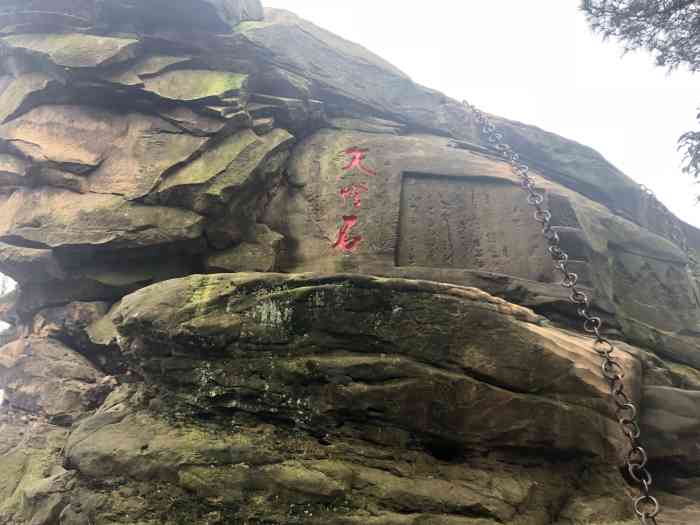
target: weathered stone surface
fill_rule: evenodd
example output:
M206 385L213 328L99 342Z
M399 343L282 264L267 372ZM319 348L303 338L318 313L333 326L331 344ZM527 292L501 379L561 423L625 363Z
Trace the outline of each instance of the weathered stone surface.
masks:
M520 514L539 524L549 516L548 505L572 497L566 515L602 525L601 516L623 518L628 516L621 498L605 495L604 485L619 482L615 474L594 466L584 487L576 487L569 480L578 467L576 462L556 462L526 466L507 463L507 459L443 461L418 450L401 450L400 445L384 447L363 439L336 440L333 447L325 446L297 431L253 423L243 415L232 420L236 432L224 431L225 419L204 424L181 420L175 423L164 416L162 400L135 388L122 388L114 392L96 414L80 422L72 432L66 449L70 465L77 469L78 485L64 514L73 517L78 495L82 498L82 509L100 522L123 506L122 498L130 493L141 496L131 506L133 520L149 512L161 517L159 523L236 523L254 520L276 523L357 523L371 514L388 520L375 523L405 523L488 524L507 521ZM183 506L170 502L168 514L163 516L163 503L153 490L145 490L143 479L182 499ZM92 490L80 482L85 475L106 485L98 506L90 495ZM120 496L107 488L118 478L123 492ZM333 457L342 450L344 461ZM572 504L585 499L585 506Z
M80 33L42 34L31 33L2 37L2 41L14 48L25 50L47 55L53 63L59 66L77 68L102 66L126 60L134 56L135 47L139 43L136 39L88 35Z
M102 20L115 27L124 26L147 32L168 32L178 29L200 32L221 33L229 33L233 27L245 20L259 20L264 16L260 0L184 0L175 4L164 0L150 0L146 2L135 2L128 0L104 0L102 4Z
M279 223L270 226L295 239L295 253L290 254L289 270L334 271L348 268L348 263L360 271L371 273L380 267L413 266L485 270L542 281L552 281L543 241L524 199L506 165L472 154L447 148L447 140L428 136L396 137L355 132L336 132L324 130L311 137L296 149L290 165L289 202L283 204L287 209L271 206L272 213L282 211ZM356 215L359 221L350 236L363 236L350 260L334 247L343 215ZM354 156L345 152L353 149L364 150L359 165L349 168ZM357 189L354 193L343 194L343 188ZM483 199L501 199L488 204ZM314 201L314 207L309 214L308 205ZM305 261L314 261L311 267Z
M108 250L101 252L77 252L63 247L55 251L50 264L58 263L62 275L48 280L42 280L41 275L28 275L27 281L23 281L13 306L13 311L28 323L39 310L49 307L58 307L74 302L108 301L113 302L121 297L142 287L160 281L191 274L199 267L200 253L205 250L205 240L192 243L176 243L168 246L156 245L152 248L123 251Z
M243 242L230 249L210 254L205 261L206 268L210 273L239 272L270 272L275 271L283 236L271 230L266 225L257 225L255 242Z
M316 129L323 126L325 118L325 108L323 103L318 100L300 99L271 96L260 94L253 94L247 110L256 118L273 117L277 124L290 130L296 135L301 137Z
M401 134L406 128L406 126L392 121L372 117L358 118L349 118L338 117L329 119L330 126L336 129L358 131L370 133Z
M0 7L0 34L4 35L11 34L21 34L38 30L66 31L84 30L90 26L91 20L75 15L50 10L58 6L41 6L46 10L32 10L31 5L35 2L21 2L26 4L18 8L16 0L12 0L13 6L8 6L10 0Z
M276 154L289 148L295 138L283 129L279 129L260 138L250 130L245 130L229 137L202 154L199 158L176 171L164 180L154 192L158 202L172 206L181 206L206 215L222 215L235 193L243 192L252 185L260 184L258 170Z
M18 190L8 196L0 196L0 237L16 238L54 248L65 246L85 246L119 248L136 248L182 241L196 241L202 234L202 218L189 211L130 203L121 197L101 194L80 195L64 190L47 188L36 190Z
M40 311L33 319L32 332L36 336L44 338L67 339L75 340L87 337L86 329L91 324L100 320L109 310L110 304L105 302L73 302L64 306L48 308Z
M478 153L448 148L448 140L429 136L397 136L359 132L321 130L296 148L290 163L287 191L278 194L264 220L288 239L280 268L287 271L356 272L437 280L477 286L504 297L538 308L556 308L568 299L558 283L539 228L522 191L507 164ZM544 189L563 245L582 284L593 289L596 306L613 315L628 336L645 324L674 335L695 331L700 324L697 285L687 269L687 257L675 244L618 216L598 204L536 174L539 186ZM700 352L664 345L659 353L696 366ZM636 280L642 276L647 286L639 287Z
M167 69L190 60L189 56L177 56L156 54L145 56L133 63L128 64L124 67L108 73L103 76L106 80L124 85L132 86L145 87L144 79L157 75Z
M438 92L416 84L395 67L362 47L339 37L287 11L267 8L264 23L241 23L236 32L240 45L259 57L261 47L266 51L264 59L313 81L312 97L326 102L330 113L337 112L344 116L349 112L377 116L408 124L413 130L428 130L479 144L481 138L472 116L457 102ZM636 205L643 197L636 184L592 149L534 127L498 118L496 123L506 136L506 140L521 153L521 157L533 164L545 175L596 200L600 200L637 218ZM290 47L287 42L296 42Z
M84 29L97 24L115 29L143 33L171 32L175 29L197 32L220 33L227 33L240 22L246 20L260 20L264 14L259 0L180 0L176 3L168 2L164 0L149 0L142 2L135 2L128 0L6 0L0 8L0 31L12 33L30 29L34 30L49 28L68 30L77 28Z
M101 140L96 143L86 140L87 136L95 139L104 137L105 142L110 143L119 132L108 119L108 115L103 112L87 111L75 106L43 106L1 127L0 132L6 140L11 141L22 154L37 162L52 162L59 165L72 165L86 172L93 170L104 160L104 154L101 150L105 149L105 144Z
M619 438L608 418L604 382L584 362L596 360L583 341L531 324L519 322L507 314L535 321L537 316L477 291L417 282L344 277L323 279L254 275L247 276L223 275L201 276L163 282L126 297L111 315L124 339L124 351L136 354L142 368L158 377L167 369L167 376L157 380L171 382L188 400L194 394L204 406L243 407L250 412L272 412L306 426L331 426L340 413L366 420L369 429L387 424L410 432L424 440L440 439L454 442L457 447L476 446L486 435L493 446L533 447L546 446L566 450L582 450L604 456L613 454ZM197 363L196 353L183 360L192 343L212 353L228 344L227 351L214 362ZM260 343L273 343L279 350L247 357L244 348ZM151 349L151 342L167 340L176 355ZM477 326L493 332L488 349L479 342ZM265 395L255 400L245 393L265 386ZM312 352L293 351L302 341ZM247 297L249 286L256 290L254 301ZM197 382L204 372L209 378L204 386ZM633 371L638 365L629 357L626 362ZM380 354L374 355L377 341L382 341ZM438 355L439 341L449 342ZM517 372L518 362L531 365ZM534 359L543 367L532 370ZM585 370L582 376L566 370ZM497 333L510 334L500 341ZM529 414L523 422L517 414ZM478 413L469 409L480 405Z
M700 410L700 390L689 390L660 386L646 387L644 393L645 406L643 422L646 433L649 437L646 441L646 445L654 456L665 460L678 462L679 467L700 474Z
M0 124L5 122L27 110L43 101L47 101L52 92L58 87L58 83L45 74L37 72L22 74L15 78L8 76L0 80Z
M199 464L206 467L225 458L234 463L259 463L263 458L256 459L255 445L249 440L235 435L223 436L193 428L178 429L161 418L130 403L131 394L123 388L114 392L97 412L77 425L71 433L67 446L67 458L81 473L98 478L116 474L144 480L156 478L173 479L181 467ZM114 462L109 468L105 470L105 461ZM114 448L116 442L121 450L116 454Z
M240 24L235 33L241 40L263 48L274 57L274 63L316 82L323 76L324 87L336 88L339 95L347 94L358 103L371 103L372 97L401 81L403 87L411 82L407 76L389 63L358 45L341 38L306 21L287 11L272 9L267 9L263 23L252 22ZM296 42L293 50L285 43ZM349 79L362 79L362 82L348 82ZM365 75L371 68L373 75ZM318 59L323 60L323 64L318 63Z
M0 136L11 141L25 155L31 158L35 164L47 164L60 167L85 176L89 190L97 193L122 195L129 199L136 199L144 196L156 185L165 171L189 158L206 143L206 138L185 133L173 125L159 118L134 112L122 115L100 109L77 106L52 106L44 105L0 127Z
M484 320L491 315L521 326L541 344L536 376L522 374L520 387L541 382L539 372L558 376L554 358L592 359L577 337L537 325L537 316L477 291L417 282L361 279L344 276L334 279L274 275L218 276L173 281L142 290L126 299L110 314L122 334L121 344L137 359L160 361L163 368L148 375L173 393L193 392L184 405L130 389L116 391L100 410L73 429L67 449L69 463L82 475L107 481L118 477L127 491L138 490L144 479L164 484L174 495L184 488L190 496L210 502L203 507L193 501L179 512L219 513L218 524L256 518L282 524L301 517L304 523L358 523L371 511L378 523L507 523L517 515L527 517L525 523L552 523L553 513L574 523L606 524L631 518L623 494L610 494L609 487L621 483L612 469L593 466L583 486L574 481L582 466L574 459L522 467L509 455L483 460L462 455L459 447L432 434L406 450L406 445L415 439L399 425L385 423L377 429L368 421L392 416L380 408L396 396L370 393L388 387L396 394L410 369L419 374L421 347L434 348L427 335L406 331L402 313L393 311L386 326L376 301L386 300L394 306L398 295L408 294L415 329L442 331L440 323L420 323L421 295L435 296L425 302L433 313L444 311L442 301L471 302L487 316L474 318L494 350L503 346L504 352L490 358L499 363L516 346L497 343L500 332ZM354 321L317 339L331 352L312 355L301 348L321 350L309 340L287 359L274 359L279 371L268 376L267 367L256 366L258 386L246 379L245 355L257 341L276 353L282 340L293 346L294 333L285 327L285 315L266 315L259 306L280 300L292 311L290 326L310 334L322 333L323 309L343 316L343 303L353 311ZM341 426L307 416L315 401L307 396L317 381L323 386L325 403L340 403L346 395L374 399L371 411L363 404L353 406L364 415L357 420L351 407L339 412L345 423ZM567 373L549 385L571 393L586 385L587 395L605 391L604 382L590 374L594 367L562 364ZM343 339L358 324L374 351L365 350L353 357ZM219 422L202 425L187 418L188 406L230 413ZM104 499L101 507L94 506L84 489L77 490L96 517L115 510L120 504L115 494ZM404 338L411 341L412 362L402 364L394 347L393 356L377 353ZM302 403L266 405L285 388L295 386ZM255 423L254 413L273 420L294 418L296 430L285 431L276 425ZM694 515L693 503L674 501L671 516L684 519ZM159 502L147 495L135 510L159 512ZM378 331L373 338L356 307L361 303ZM455 355L448 359L434 356L442 365L451 362L465 370L466 362ZM554 396L558 403L578 403L574 396ZM307 299L315 305L315 313L305 318L308 307L301 307ZM322 444L312 437L318 424L323 431ZM513 351L513 363L529 359L519 351ZM456 372L442 388L460 384ZM440 371L436 366L429 377L439 384ZM261 318L246 313L260 310L268 321L261 324ZM178 356L162 351L165 340ZM364 393L352 391L359 382L365 382ZM420 407L420 395L405 406ZM451 342L455 331L439 335ZM419 389L424 399L440 400ZM274 497L274 506L259 503ZM359 339L353 338L352 348L357 352ZM152 300L164 307L156 313ZM175 426L167 417L181 420ZM421 421L404 422L416 427ZM532 418L531 410L520 413Z
M262 214L276 188L281 185L289 153L288 149L284 148L268 156L267 160L259 166L247 183L241 186L239 191L235 192L228 204L225 214L210 221L207 225L205 231L207 239L211 247L221 250L244 241L252 242L255 238L258 219Z
M0 270L4 274L8 275L16 281L21 283L30 281L39 282L44 282L65 277L65 274L61 268L59 263L55 258L51 250L22 247L0 242Z
M258 77L255 86L256 92L279 97L308 100L311 96L311 92L312 82L303 76L299 75L278 67L268 67Z
M183 101L194 101L231 95L235 95L245 88L247 80L247 75L235 73L201 70L192 70L182 69L168 72L144 79L145 89L167 99Z
M264 135L269 133L274 130L275 120L272 116L267 118L262 118L253 120L253 129L256 134L260 135Z
M0 483L0 524L35 524L56 522L61 511L67 502L69 493L72 488L75 474L62 467L61 451L65 443L67 433L66 429L51 425L37 418L4 409L0 416L0 467L3 473Z
M5 0L0 7L0 13L7 14L28 14L33 13L47 15L58 15L71 18L82 19L86 25L95 18L94 0Z
M35 166L32 171L32 185L41 186L49 186L66 189L78 193L88 193L90 186L89 180L84 176L48 166Z
M629 488L619 471L626 447L591 340L572 330L576 312L558 281L518 181L480 135L471 114L455 101L418 85L380 58L289 13L271 10L264 21L258 0L4 0L0 11L0 269L19 280L19 289L0 298L0 317L14 325L0 335L0 386L6 393L0 413L0 525L162 525L299 524L322 525L633 525ZM680 223L593 150L536 128L494 117L506 138L529 163L580 284L613 337L626 373L626 390L639 408L664 525L699 522L698 410L700 385L700 266L683 245L700 251L700 232ZM253 270L317 273L300 275L241 273Z
M90 279L70 278L40 282L33 282L25 283L15 297L12 309L13 313L25 322L29 322L34 314L44 308L63 305L76 301L115 301L125 294L154 281L152 280L139 281L128 286L114 286Z
M217 134L226 127L230 127L234 130L239 127L247 127L248 122L243 120L242 115L236 119L234 123L228 122L222 118L216 118L196 112L185 106L177 106L170 108L165 108L161 109L159 116L168 122L195 136L211 136Z
M258 20L262 20L264 16L262 6L259 0L204 0L215 7L222 17L232 28L242 21Z
M13 155L0 153L0 186L16 186L25 184L27 179L27 173L28 163L22 159Z
M100 405L111 386L99 383L102 376L89 361L57 341L51 339L35 338L19 339L4 346L0 354L0 384L5 394L5 401L12 408L51 418L62 424L69 423L75 418L90 409Z

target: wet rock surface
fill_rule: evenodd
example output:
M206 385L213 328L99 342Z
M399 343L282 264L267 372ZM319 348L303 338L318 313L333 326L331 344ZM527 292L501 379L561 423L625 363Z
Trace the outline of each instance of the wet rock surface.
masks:
M263 10L258 0L52 0L9 0L0 5L0 271L17 280L19 289L0 298L0 318L13 326L0 336L0 473L0 525L315 524L354 525L632 525L634 488L622 466L627 449L592 342L579 328L517 179L481 139L472 117L459 103L420 85L376 55L282 10ZM700 521L700 310L697 284L700 232L677 220L595 151L537 128L495 117L506 138L531 165L573 269L614 337L627 391L639 410L664 525L684 525Z

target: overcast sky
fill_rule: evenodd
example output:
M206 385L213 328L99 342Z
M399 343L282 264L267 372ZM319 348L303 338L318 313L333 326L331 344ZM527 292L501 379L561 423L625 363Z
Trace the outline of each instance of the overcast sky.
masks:
M604 42L590 31L582 13L578 11L579 0L432 0L428 1L384 0L262 0L265 6L287 9L343 37L363 45L400 68L417 82L439 90L459 100L465 99L489 112L537 126L593 147L633 179L652 188L662 202L684 220L700 228L700 206L695 205L695 195L700 194L700 187L680 171L681 155L676 150L676 140L684 132L698 127L695 118L700 101L700 74L694 76L683 70L669 73L654 66L651 56L645 53L623 55L619 44L613 41Z

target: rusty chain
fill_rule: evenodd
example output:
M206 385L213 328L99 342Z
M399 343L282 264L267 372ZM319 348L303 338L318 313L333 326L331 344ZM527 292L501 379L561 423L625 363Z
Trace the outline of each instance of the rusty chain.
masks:
M630 447L624 460L630 477L639 485L641 494L633 500L634 512L642 525L658 525L656 518L660 511L659 501L649 493L653 477L647 468L648 458L647 453L640 443L641 430L638 421L638 408L626 392L623 380L625 371L623 365L613 354L615 350L614 346L601 332L603 323L600 317L592 315L590 299L577 285L579 276L568 269L569 255L561 248L559 234L553 229L551 212L544 204L545 198L543 193L537 190L534 178L529 173L529 166L520 160L520 155L509 145L503 142L503 135L483 112L465 101L464 106L473 113L477 122L491 147L496 150L510 163L512 172L520 178L522 187L527 193L527 203L535 209L534 218L542 227L542 233L548 244L548 250L557 271L564 277L560 284L570 291L569 299L577 306L578 315L583 319L583 327L586 332L595 336L594 350L602 359L601 370L610 387L610 394L616 406L615 413L623 433L629 441Z

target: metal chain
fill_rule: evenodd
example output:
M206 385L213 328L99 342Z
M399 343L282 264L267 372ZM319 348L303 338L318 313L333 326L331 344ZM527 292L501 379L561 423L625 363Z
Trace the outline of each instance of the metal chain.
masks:
M527 201L535 210L534 219L542 225L542 233L548 244L548 250L556 269L563 277L561 285L570 291L569 299L577 306L578 315L583 319L583 327L586 332L595 336L594 349L602 358L601 370L610 387L610 394L616 406L615 413L623 433L629 441L630 447L625 458L625 462L629 475L640 487L641 495L633 499L634 512L642 525L658 525L656 518L660 511L659 501L649 493L653 478L647 468L648 458L647 453L639 441L641 432L638 420L638 409L626 392L623 380L625 371L621 363L613 354L615 349L611 342L601 333L603 323L600 317L592 316L590 299L577 285L579 276L568 269L569 255L561 248L559 235L552 227L552 214L544 204L545 198L543 193L537 190L534 178L530 175L528 165L520 161L520 156L511 146L503 142L503 134L498 132L492 121L482 112L465 101L463 103L467 109L472 111L490 146L496 150L510 162L512 172L520 178L522 188L528 193Z

